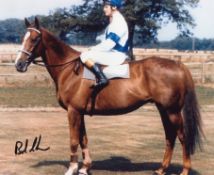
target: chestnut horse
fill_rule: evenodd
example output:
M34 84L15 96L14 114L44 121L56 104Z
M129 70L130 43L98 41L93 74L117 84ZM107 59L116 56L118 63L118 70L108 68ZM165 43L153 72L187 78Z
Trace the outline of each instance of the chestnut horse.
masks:
M109 115L124 114L135 110L147 102L152 102L156 105L161 117L165 132L166 142L166 146L162 166L153 173L160 175L165 173L170 163L176 138L177 136L180 141L183 149L183 168L182 175L188 175L191 167L190 155L194 153L196 146L201 145L201 137L202 133L200 112L198 107L193 80L189 71L182 63L157 57L153 57L143 60L130 62L130 79L118 79L110 80L109 84L97 93L94 105L93 115ZM90 157L89 150L87 145L88 141L85 127L84 114L90 114L92 105L93 88L94 80L82 79L84 66L79 59L80 53L58 39L46 29L40 27L38 19L36 18L32 25L26 18L25 23L27 28L27 32L23 40L22 47L18 55L15 63L16 69L20 72L25 72L31 63L38 63L36 58L41 57L43 62L55 83L57 96L59 104L68 112L68 117L70 133L70 143L71 155L70 166L65 175L72 175L78 171L79 174L87 174L92 162ZM83 166L78 170L78 158L77 151L79 144L82 149L83 159Z

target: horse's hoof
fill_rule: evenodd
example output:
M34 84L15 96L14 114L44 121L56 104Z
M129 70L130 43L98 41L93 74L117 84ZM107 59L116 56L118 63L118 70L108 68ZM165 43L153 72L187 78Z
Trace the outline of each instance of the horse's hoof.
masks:
M185 167L180 175L188 175L189 173L189 169L185 169Z
M81 168L78 173L78 175L88 175L87 170L88 169L82 168Z
M179 175L187 175L189 174L182 173Z
M76 175L78 171L78 165L73 165L75 166L70 166L66 173L64 174L67 175Z
M78 175L88 175L88 173L85 173L79 172Z
M162 171L164 170L156 170L155 173L154 171L152 175L165 175L166 173Z

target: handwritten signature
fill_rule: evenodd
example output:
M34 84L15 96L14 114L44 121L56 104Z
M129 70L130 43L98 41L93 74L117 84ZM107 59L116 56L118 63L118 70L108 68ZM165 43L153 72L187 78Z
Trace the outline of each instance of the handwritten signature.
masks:
M25 139L25 142L20 141L16 141L15 146L15 155L18 155L30 152L41 151L46 151L50 149L50 147L42 148L41 149L40 143L41 145L42 136L40 135L39 137L35 137L33 141L31 146L29 148L29 140L27 139Z

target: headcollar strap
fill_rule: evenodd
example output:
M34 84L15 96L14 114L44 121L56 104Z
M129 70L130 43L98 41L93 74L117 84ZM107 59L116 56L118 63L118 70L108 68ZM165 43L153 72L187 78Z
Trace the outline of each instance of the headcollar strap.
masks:
M32 30L37 32L37 33L41 34L41 31L37 30L39 29L31 28L27 28L28 30Z

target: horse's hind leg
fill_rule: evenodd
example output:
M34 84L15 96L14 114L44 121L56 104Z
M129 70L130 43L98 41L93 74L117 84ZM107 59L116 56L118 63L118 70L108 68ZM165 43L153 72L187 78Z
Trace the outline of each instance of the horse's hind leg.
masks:
M87 172L91 166L91 161L92 163L90 156L88 146L88 142L86 130L85 125L84 116L82 116L80 130L80 145L82 149L83 163L83 164L82 168L78 171L83 174L87 174Z
M173 123L170 120L170 119L169 115L168 115L166 110L162 107L157 105L159 111L161 116L162 121L164 128L166 140L166 144L164 157L163 159L162 166L157 170L156 170L154 174L163 175L165 174L165 172L169 165L170 164L173 152L173 149L174 147L177 134L177 130Z
M176 131L176 135L177 135L182 145L183 157L183 170L181 174L179 175L188 175L191 167L191 164L190 155L187 153L185 144L184 139L184 134L183 119L181 113L182 112L178 112L176 113L170 113L169 116L169 120L173 126L174 130L171 130L172 132Z
M191 167L191 161L190 156L191 155L187 154L185 146L184 137L183 121L183 119L181 113L177 114L181 117L179 117L180 121L180 124L177 133L179 139L182 145L183 155L183 170L181 174L182 175L188 175Z

